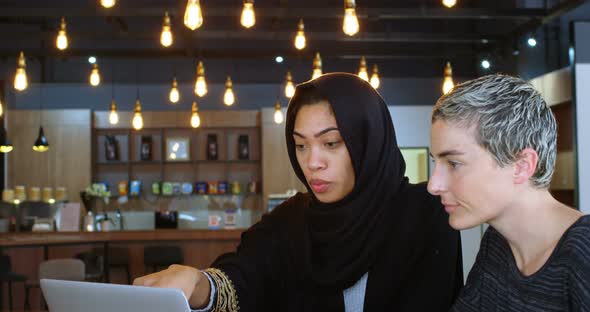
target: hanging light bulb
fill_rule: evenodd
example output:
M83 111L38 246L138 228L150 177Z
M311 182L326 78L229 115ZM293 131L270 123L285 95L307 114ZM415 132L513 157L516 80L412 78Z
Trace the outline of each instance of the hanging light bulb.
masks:
M28 80L26 70L26 63L24 55L25 54L21 51L18 59L16 72L14 80L14 89L18 91L22 91L26 89L28 86Z
M254 0L244 0L243 5L243 9L241 15L241 24L246 28L250 28L255 25L256 20L255 15L253 4Z
M114 99L113 97L111 104L110 112L109 117L109 121L111 125L114 125L118 124L119 120L119 118L118 114L116 110L116 104Z
M33 150L37 152L44 152L48 150L49 148L49 144L47 139L44 133L44 130L42 126L40 126L39 131L38 137L35 142L33 146Z
M199 61L197 67L197 79L195 85L195 94L199 96L200 97L202 97L207 94L208 90L207 91L207 86L205 78L205 72L204 67L202 61Z
M171 21L168 13L166 10L165 14L162 29L160 40L162 46L167 47L171 46L173 42L173 36L171 30Z
M454 88L454 84L452 76L452 68L450 62L447 62L444 71L444 79L442 88L443 92L443 94L447 94Z
M189 29L194 30L200 27L203 23L202 11L199 0L188 0L188 1L184 16L184 23Z
M97 86L100 84L100 76L98 66L99 65L95 63L93 66L90 77L90 83L91 85L96 87Z
M135 130L141 130L143 127L143 120L141 110L141 104L139 98L137 98L136 101L135 105L134 116L132 120L132 125Z
M368 82L369 80L366 61L364 56L362 56L360 60L359 70L358 72L358 76L362 79Z
M317 78L322 75L322 61L319 52L317 52L313 61L313 67L312 80Z
M378 67L375 63L373 66L373 72L370 80L370 84L372 85L374 89L378 89L380 85L380 79L378 73Z
M292 80L292 76L290 71L288 71L286 76L285 95L288 98L294 97L293 96L295 92L295 88Z
M225 105L229 106L233 105L235 101L235 97L232 89L232 85L233 85L230 77L228 75L225 86L226 88L224 95L224 101Z
M196 128L198 128L200 125L200 117L198 113L198 109L197 102L195 101L193 101L192 108L191 121L190 119L191 125L191 127Z
M343 30L346 35L352 36L359 32L359 23L358 19L356 15L356 9L355 0L345 0L344 3L345 12L344 13Z
M7 136L6 130L3 125L0 128L0 153L8 153L12 151L13 150L13 146Z
M176 103L179 101L180 95L178 90L176 78L174 76L173 80L172 87L169 94L169 98L170 102L175 104Z
M0 100L0 117L2 116L4 111L3 106L1 99Z
M298 25L298 30L295 39L294 44L296 48L296 49L301 50L305 48L306 46L306 39L304 31L304 24L302 19L300 19Z
M442 4L448 8L452 8L451 7L455 6L457 1L455 0L442 0Z
M116 0L101 0L100 2L103 7L106 8L111 8L116 4Z
M284 119L283 114L281 110L280 100L278 98L275 105L274 121L276 124L280 124L282 123Z
M66 32L66 25L65 18L61 17L60 29L58 33L58 35L56 39L56 47L60 50L65 50L68 46L68 38Z

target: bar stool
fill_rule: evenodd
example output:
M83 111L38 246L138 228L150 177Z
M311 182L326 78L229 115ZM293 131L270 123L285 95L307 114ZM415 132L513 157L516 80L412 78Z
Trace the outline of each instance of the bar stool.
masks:
M13 310L12 283L17 282L23 282L23 287L26 280L27 280L27 276L12 271L11 260L10 256L6 255L0 255L0 282L3 286L4 282L6 282L8 287L8 291L9 307L10 311L14 311ZM3 292L0 291L0 296L3 296ZM0 305L0 311L2 308Z
M103 270L103 266L104 260L103 256L90 251L91 252L84 252L76 254L75 258L79 259L83 261L85 265L85 280L95 282L102 282L104 274Z
M151 268L152 272L156 272L158 269L165 268L173 264L182 264L184 260L183 257L183 253L182 249L178 246L172 245L159 245L155 246L148 246L144 248L144 264L146 268Z
M108 261L109 269L122 269L125 271L127 279L127 283L130 284L132 283L131 278L129 264L129 252L128 248L122 247L116 247L108 246ZM97 255L100 255L104 260L104 248L92 248L92 252ZM104 273L101 268L101 272ZM105 281L108 283L111 281Z

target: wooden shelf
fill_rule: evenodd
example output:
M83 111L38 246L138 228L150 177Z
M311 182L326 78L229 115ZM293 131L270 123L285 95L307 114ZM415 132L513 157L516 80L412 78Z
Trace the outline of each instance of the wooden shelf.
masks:
M237 181L243 184L253 181L262 184L261 137L261 130L258 118L252 118L251 113L241 114L235 112L219 113L212 113L207 126L196 129L188 127L178 127L174 125L175 116L163 114L155 114L151 121L161 127L152 127L138 131L127 128L111 129L98 123L99 128L95 128L92 133L93 155L93 182L107 182L112 192L117 193L116 187L119 181L142 180L142 194L151 195L151 185L155 182L173 181L182 182L211 181ZM168 142L170 138L188 138L187 153L191 160L170 161L166 160ZM105 160L105 139L106 135L114 135L118 143L118 154L120 161L110 162ZM220 160L207 160L207 135L217 135L217 152ZM141 161L142 136L151 136L151 160ZM239 138L244 135L248 137L249 159L243 160L238 159ZM192 196L245 196L243 195L219 194L163 195L159 197ZM158 208L149 203L141 203L146 205L145 209ZM250 116L246 120L244 116Z

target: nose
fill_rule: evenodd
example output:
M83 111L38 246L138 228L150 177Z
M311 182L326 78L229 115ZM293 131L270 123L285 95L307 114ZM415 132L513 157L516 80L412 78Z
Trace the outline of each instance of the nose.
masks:
M428 192L433 195L438 196L439 196L446 191L446 187L445 176L443 170L441 169L435 164L432 175L431 176L428 182L427 187Z
M320 170L326 168L327 164L324 158L320 149L320 148L315 147L311 147L309 151L307 162L307 166L311 171L315 171Z

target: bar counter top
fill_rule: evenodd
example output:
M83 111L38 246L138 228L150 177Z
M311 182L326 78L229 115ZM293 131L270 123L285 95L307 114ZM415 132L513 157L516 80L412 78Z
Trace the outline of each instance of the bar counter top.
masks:
M218 241L239 240L241 233L246 229L224 230L206 230L202 229L194 230L158 229L159 230L136 231L119 231L97 232L30 232L4 233L0 234L0 247L5 247L63 245L91 243L118 242L116 243L131 242L148 242L171 241L197 241L201 240Z

